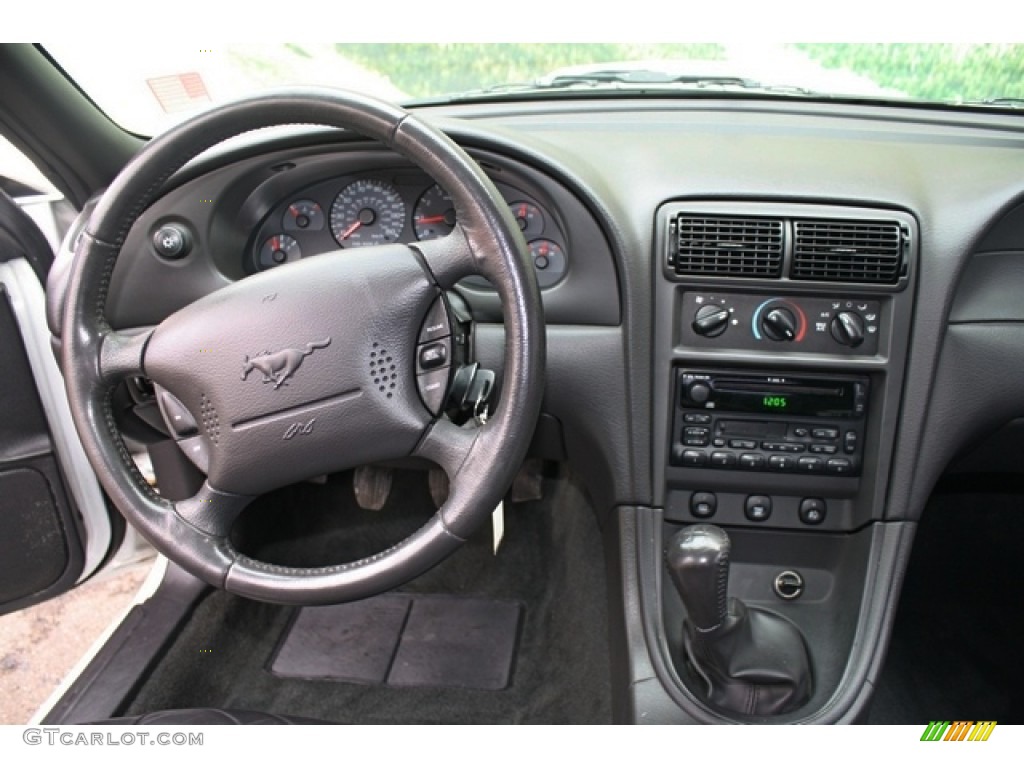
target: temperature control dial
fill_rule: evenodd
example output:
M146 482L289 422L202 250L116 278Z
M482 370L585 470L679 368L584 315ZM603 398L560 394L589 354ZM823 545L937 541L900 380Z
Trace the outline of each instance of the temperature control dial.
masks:
M777 341L792 341L796 338L799 328L797 319L793 311L785 307L775 307L764 313L761 319L761 329L768 338Z

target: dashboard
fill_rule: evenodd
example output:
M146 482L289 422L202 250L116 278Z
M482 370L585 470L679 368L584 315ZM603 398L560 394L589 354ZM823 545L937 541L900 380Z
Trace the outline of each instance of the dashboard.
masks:
M729 528L734 537L733 593L754 604L771 606L803 628L816 665L816 693L789 720L822 722L855 719L879 666L916 520L937 478L958 451L1024 412L1024 381L1010 362L1024 357L1024 206L1024 134L1018 117L754 101L738 104L708 100L687 103L586 100L556 107L525 104L452 107L421 111L465 148L495 184L518 222L539 280L547 325L547 383L535 451L568 462L581 477L614 551L613 628L621 719L652 722L717 722L677 661L683 610L664 576L664 543L683 526L708 520ZM200 157L172 179L163 197L137 219L113 278L108 313L115 327L146 327L230 282L323 253L441 237L456 223L449 197L430 177L379 146L350 135L297 129ZM497 297L479 278L469 278L456 288L475 321L473 344L478 361L501 376L504 337ZM802 573L801 600L779 595L779 573ZM187 247L169 254L160 250L172 229Z

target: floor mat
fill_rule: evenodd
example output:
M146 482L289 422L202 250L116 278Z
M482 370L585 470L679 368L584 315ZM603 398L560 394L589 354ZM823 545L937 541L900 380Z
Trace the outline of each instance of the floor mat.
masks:
M427 686L500 691L508 686L512 672L522 609L517 602L467 596L389 594L350 604L305 608L298 612L270 667L276 676L395 686Z

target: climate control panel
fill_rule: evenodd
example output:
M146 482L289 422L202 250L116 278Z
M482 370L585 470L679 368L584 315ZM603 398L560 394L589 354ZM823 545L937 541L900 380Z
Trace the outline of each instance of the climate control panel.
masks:
M684 293L680 326L681 341L686 345L700 348L765 349L871 356L877 353L882 327L882 304L881 300L852 297L771 296L703 291Z

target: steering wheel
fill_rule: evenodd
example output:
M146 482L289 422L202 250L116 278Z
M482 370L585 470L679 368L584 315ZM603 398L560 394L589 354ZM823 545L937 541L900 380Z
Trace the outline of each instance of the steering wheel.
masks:
M539 412L544 376L544 333L539 290L523 239L501 195L472 159L445 135L399 107L360 95L323 89L292 89L235 102L195 117L148 143L117 177L100 200L77 245L64 314L62 359L72 416L99 481L121 512L161 553L210 584L247 597L287 604L322 604L358 599L391 589L424 572L455 550L498 504L525 455ZM339 251L301 260L236 282L184 307L144 334L130 335L111 328L104 313L110 281L127 234L140 213L156 199L166 181L192 157L226 139L254 129L296 123L344 128L381 142L423 169L452 196L458 223L451 234L439 240ZM450 478L450 497L422 528L389 549L354 562L319 568L290 568L255 560L237 551L228 538L234 520L254 497L283 485L372 462L411 456L425 458L440 466ZM427 410L417 391L417 346L424 321L439 295L469 273L486 276L500 296L507 334L501 403L484 426L459 427ZM115 426L110 394L119 382L136 375L150 378L194 414L209 452L208 478L194 498L171 503L154 492L140 475Z

